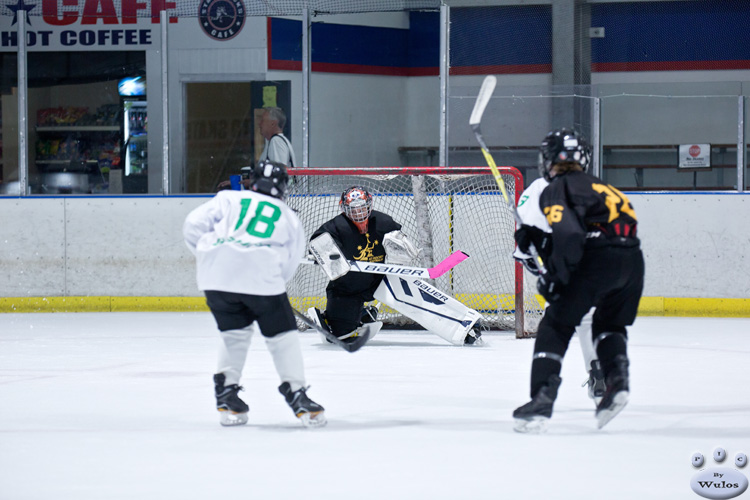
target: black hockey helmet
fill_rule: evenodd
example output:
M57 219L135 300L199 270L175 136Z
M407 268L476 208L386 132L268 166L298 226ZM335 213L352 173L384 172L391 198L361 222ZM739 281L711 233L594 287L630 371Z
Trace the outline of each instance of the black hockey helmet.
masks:
M590 150L587 141L580 133L573 129L562 128L554 130L547 134L542 143L540 148L538 168L540 173L545 179L550 180L550 171L554 165L562 163L576 163L581 166L582 170L586 173L590 160Z
M284 196L289 178L286 168L284 164L268 160L261 160L255 166L252 171L250 185L251 190L272 196L280 199Z

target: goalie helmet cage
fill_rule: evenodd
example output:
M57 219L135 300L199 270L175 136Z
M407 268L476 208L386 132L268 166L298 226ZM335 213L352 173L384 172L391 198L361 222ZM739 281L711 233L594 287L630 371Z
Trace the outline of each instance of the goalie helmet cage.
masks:
M506 203L489 167L370 167L366 168L349 168L289 169L290 179L285 202L297 212L308 237L324 223L340 213L339 201L342 193L348 188L357 185L365 187L373 196L373 209L390 215L403 226L402 230L421 250L420 255L409 264L423 267L432 267L457 250L465 251L471 257L443 276L431 281L432 285L482 314L484 329L514 330L518 338L534 336L543 311L535 294L534 281L522 265L513 259L515 222L512 208ZM327 277L315 266L300 266L286 288L290 301L297 310L305 311L312 306L325 310ZM521 172L512 167L498 167L509 195L516 203L523 189ZM414 322L383 305L378 319L389 325L409 326Z

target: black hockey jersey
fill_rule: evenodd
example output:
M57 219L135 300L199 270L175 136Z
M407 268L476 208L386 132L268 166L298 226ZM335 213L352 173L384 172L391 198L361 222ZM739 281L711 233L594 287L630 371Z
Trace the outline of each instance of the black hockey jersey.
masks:
M369 218L367 234L361 234L354 223L349 220L344 214L340 214L324 224L311 236L312 240L324 232L328 232L339 246L347 259L352 260L383 263L385 259L385 250L382 244L384 235L392 231L401 230L401 225L393 220L389 215L373 210ZM368 290L374 291L382 280L383 276L375 274L352 272L330 282L327 288L334 290L338 293L358 293Z
M598 178L580 171L573 171L556 175L540 197L540 207L552 229L552 254L546 263L547 268L563 284L567 284L573 271L583 257L585 248L600 246L639 246L639 241L636 236L637 220L636 214L627 196L612 186L604 183Z

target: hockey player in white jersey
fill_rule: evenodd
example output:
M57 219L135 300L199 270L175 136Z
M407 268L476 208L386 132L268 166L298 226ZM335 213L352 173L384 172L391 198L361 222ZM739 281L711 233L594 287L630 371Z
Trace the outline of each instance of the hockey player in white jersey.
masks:
M428 330L454 345L481 344L481 314L421 280L413 278L349 272L330 281L326 289L327 305L325 313L311 307L307 314L320 326L328 329L341 340L352 339L366 330L371 339L383 324L377 320L377 309L373 306L364 307L365 303L375 299L415 321ZM322 245L313 255L340 251L342 259L378 263L407 264L418 256L418 250L401 231L401 225L385 213L373 210L373 197L363 186L353 186L343 192L340 201L341 214L322 225L311 237L311 248ZM318 262L322 266L328 264L322 260Z
M279 390L295 414L307 428L326 424L324 408L307 397L302 355L294 315L286 293L286 283L293 275L305 250L306 238L298 217L282 200L289 179L284 164L267 161L260 162L254 167L248 191L223 190L209 201L193 210L186 218L183 228L184 241L197 259L197 287L204 292L210 309L216 321L221 337L217 372L214 376L215 394L221 425L241 425L247 422L248 405L237 395L242 388L239 384L253 332L258 328L266 342L281 382Z
M522 262L527 269L535 276L539 276L539 270L533 258L529 253L529 245L531 241L544 260L548 254L551 241L548 235L552 231L546 219L539 207L540 195L550 183L541 176L530 184L528 188L521 195L517 209L520 217L524 223L514 234L518 244L513 254L514 259ZM593 313L593 308L582 320L576 331L581 347L585 365L589 377L584 384L588 387L588 395L598 405L604 395L605 387L604 375L594 347L591 328Z

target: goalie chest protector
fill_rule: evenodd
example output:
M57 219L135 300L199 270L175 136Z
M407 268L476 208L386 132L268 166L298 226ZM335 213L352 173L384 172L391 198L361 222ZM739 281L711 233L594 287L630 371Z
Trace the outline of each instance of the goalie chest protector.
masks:
M340 214L324 224L310 238L314 239L322 233L327 232L331 235L340 248L347 259L368 262L383 263L385 259L385 250L382 244L383 236L392 231L401 230L401 225L393 220L389 215L373 210L370 216L368 224L368 233L360 234L357 228L344 214ZM339 293L359 293L369 290L373 293L382 280L382 275L351 272L332 282L326 287Z

